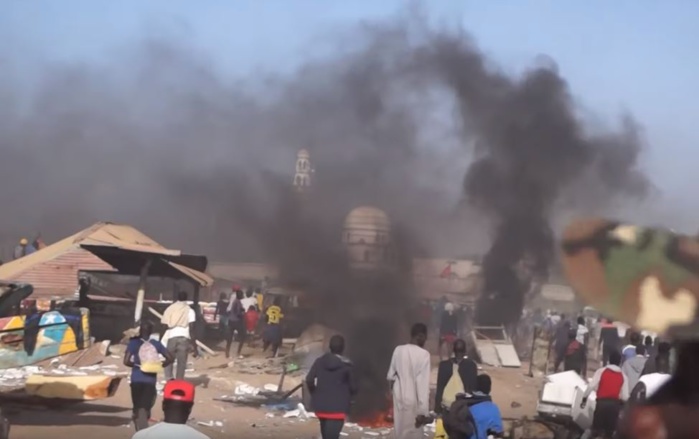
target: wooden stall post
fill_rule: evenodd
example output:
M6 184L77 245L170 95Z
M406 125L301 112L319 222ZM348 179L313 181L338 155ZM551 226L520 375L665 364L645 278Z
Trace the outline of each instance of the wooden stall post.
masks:
M152 262L151 258L147 258L141 270L140 277L135 309L134 320L136 326L140 325L144 306L145 298L145 292L147 279L149 270Z
M200 293L200 284L196 282L193 282L193 303L195 307L199 307Z

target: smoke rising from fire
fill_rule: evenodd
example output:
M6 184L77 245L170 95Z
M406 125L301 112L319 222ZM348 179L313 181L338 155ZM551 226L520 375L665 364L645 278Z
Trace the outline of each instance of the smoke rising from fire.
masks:
M602 203L619 195L626 195L640 199L648 193L651 185L638 167L642 144L637 127L629 116L624 119L621 131L595 133L582 124L567 84L557 72L555 65L533 68L517 79L488 70L484 61L467 41L455 35L442 34L434 38L428 57L434 59L435 68L456 94L464 128L476 139L475 158L469 167L464 182L465 191L472 204L489 213L494 221L494 240L483 264L484 291L479 300L478 319L487 324L514 323L520 318L526 294L530 291L533 281L546 279L553 259L553 234L551 223L556 205L572 186L589 188L584 194Z
M32 95L21 95L10 77L0 84L0 150L0 200L7 213L0 218L0 232L13 238L40 229L50 241L99 219L129 222L165 244L205 253L215 258L271 261L279 267L281 281L309 293L317 319L346 333L350 352L362 372L366 388L377 389L384 384L388 358L414 318L415 288L410 272L413 256L474 254L483 248L483 215L492 226L495 241L485 262L486 285L498 308L481 305L486 320L512 321L520 314L524 291L510 268L528 254L535 273L544 273L551 262L550 222L561 202L577 207L613 200L616 194L643 194L647 183L637 167L642 142L636 126L628 122L622 132L594 132L580 120L564 80L552 69L538 68L514 78L490 68L490 62L463 32L434 28L425 20L413 16L359 27L352 35L337 37L344 50L301 66L294 74L241 79L224 76L206 56L176 43L150 40L107 65L55 65L48 68ZM362 204L386 210L393 223L396 267L360 277L350 269L341 241L343 220L349 211ZM300 198L290 190L295 154L301 148L309 149L315 172L312 190ZM378 402L375 398L360 405L368 409ZM469 205L459 204L465 194Z

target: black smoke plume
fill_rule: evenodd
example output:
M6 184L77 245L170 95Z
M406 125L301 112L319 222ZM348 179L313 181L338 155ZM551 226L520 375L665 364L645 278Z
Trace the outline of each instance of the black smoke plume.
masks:
M343 331L366 388L361 408L373 411L381 402L391 348L407 338L407 328L414 320L415 290L411 266L414 256L475 254L485 248L482 212L494 231L493 245L485 261L486 290L497 306L481 303L482 320L513 321L520 315L525 290L512 268L543 275L551 262L551 220L563 199L567 209L611 200L615 194L643 193L645 182L637 167L641 146L640 135L632 123L622 132L592 132L578 117L564 80L552 69L538 68L514 78L497 71L462 31L436 28L420 17L411 16L362 26L338 38L338 49L333 54L302 64L294 73L233 78L220 72L211 59L179 42L150 40L106 64L55 64L48 67L30 93L22 93L7 69L0 70L0 138L1 232L6 243L40 230L49 242L98 220L127 221L167 245L207 254L213 259L272 262L279 267L281 282L304 290L314 305L315 319ZM361 204L385 210L393 223L393 266L363 276L352 270L341 242L345 215ZM291 188L296 151L308 148L315 171L311 191L300 198ZM460 204L464 186L469 205ZM5 54L6 65L15 54Z
M551 223L557 203L575 185L589 185L588 195L596 195L601 204L617 195L644 196L651 186L637 167L642 146L637 130L630 118L625 121L622 131L593 134L581 121L566 82L552 67L539 67L524 73L522 77L512 78L488 70L483 60L467 41L448 35L442 35L436 39L434 52L438 58L441 71L457 95L464 126L476 140L475 157L464 179L465 192L472 203L490 214L494 221L494 241L483 262L484 289L479 301L478 319L484 324L511 324L520 318L527 293L532 290L533 282L546 280L554 257L553 234ZM603 195L593 190L600 188L607 192Z

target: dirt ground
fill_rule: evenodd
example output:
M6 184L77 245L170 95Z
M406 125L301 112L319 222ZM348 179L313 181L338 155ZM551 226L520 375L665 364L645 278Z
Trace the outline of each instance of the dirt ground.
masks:
M220 354L216 357L197 359L193 361L194 372L188 374L188 378L197 383L196 402L193 411L191 425L213 439L236 437L253 439L260 438L314 438L318 436L317 420L312 419L282 418L283 412L271 412L265 409L240 407L230 403L213 401L213 398L231 395L237 383L241 382L257 387L278 383L279 377L274 375L234 373L224 357ZM130 419L130 397L128 381L123 380L115 396L99 402L78 404L57 409L13 408L9 415L12 424L10 437L17 439L98 437L102 439L130 438L134 432ZM534 415L538 395L543 380L526 376L527 365L519 369L492 368L484 367L482 371L491 375L493 382L493 398L500 408L504 418L517 418ZM386 436L387 430L377 430L369 434L350 427L346 427L347 438L356 438ZM285 381L284 389L290 389L299 382L300 377L290 377ZM162 419L159 398L153 414L154 419ZM439 360L433 356L433 367L432 387L436 382L436 366ZM104 364L120 364L119 358L105 357ZM198 422L220 422L220 426L201 426ZM261 354L251 352L255 357ZM115 347L115 351L119 352L120 347Z

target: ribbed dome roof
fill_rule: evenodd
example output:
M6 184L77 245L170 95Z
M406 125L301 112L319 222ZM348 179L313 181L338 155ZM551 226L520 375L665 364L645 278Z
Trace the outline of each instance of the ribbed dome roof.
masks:
M345 229L356 230L363 230L390 231L391 225L388 215L383 211L377 208L369 206L362 206L352 210L346 217L344 225Z

